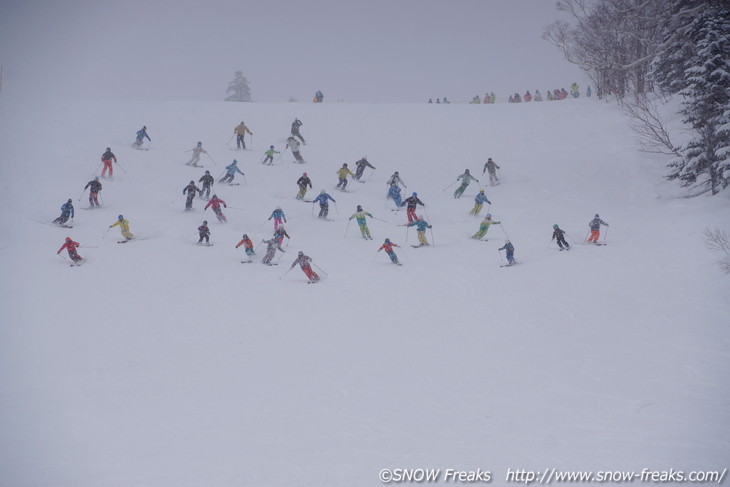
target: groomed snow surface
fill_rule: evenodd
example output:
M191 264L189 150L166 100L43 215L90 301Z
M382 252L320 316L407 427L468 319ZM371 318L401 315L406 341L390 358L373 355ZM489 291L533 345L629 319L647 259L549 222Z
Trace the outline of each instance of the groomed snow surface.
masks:
M582 99L514 105L279 104L104 102L0 105L1 264L0 359L1 484L9 486L375 486L381 468L450 468L493 471L493 485L503 485L507 469L720 469L730 466L730 330L728 326L730 282L702 241L705 227L729 228L728 195L687 199L675 184L663 182L663 159L642 153L616 107L596 100ZM184 165L198 140L211 154L200 161L216 177L234 157L247 176L240 186L214 186L227 205L225 226L196 198L194 213L184 213L183 187L205 171ZM486 188L495 221L484 243L469 239L482 219L468 214L479 186L473 182L458 201L446 187L467 168L484 184L482 165L490 155L501 167L502 185ZM427 206L421 213L433 224L432 247L414 249L415 232L404 229L405 212L390 212L385 180L396 170ZM276 205L285 209L290 240L277 267L242 263L243 250L233 248L245 232L257 243L273 233L268 217ZM83 186L100 172L100 155L108 145L119 158L113 181L102 180L104 209L88 211ZM270 143L282 150L293 118L301 118L306 165L293 164L288 150L272 167L259 164ZM307 199L326 188L337 201L326 223L312 215L312 205L295 200L296 180L305 170L315 184ZM343 193L335 190L337 168L366 156L377 169ZM301 249L328 275L312 286L298 267L283 275ZM254 131L253 151L232 152L226 144L241 119ZM363 241L353 220L345 237L348 219L358 204L385 222L368 220L374 241ZM581 245L595 212L610 224L603 247ZM68 235L82 244L83 267L72 267L55 253ZM73 230L49 226L68 197L77 207ZM118 246L119 229L106 230L122 213L140 240ZM518 266L502 268L499 251L507 234L515 246ZM378 248L386 236L398 244L402 267L393 266ZM562 253L550 239L554 222L567 231L572 251ZM133 134L145 124L149 131L148 151L132 150ZM197 246L197 228L207 218L215 246Z

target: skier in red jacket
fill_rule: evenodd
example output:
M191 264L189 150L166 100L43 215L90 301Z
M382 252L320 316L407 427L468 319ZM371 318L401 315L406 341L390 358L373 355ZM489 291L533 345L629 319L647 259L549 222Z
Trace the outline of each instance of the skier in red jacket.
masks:
M226 202L224 200L220 199L214 194L210 200L205 206L204 211L208 209L208 207L212 207L213 210L219 222L228 222L220 207L221 204L227 208Z
M60 254L65 248L68 252L69 256L73 262L78 263L84 259L78 255L76 250L80 244L74 241L69 237L67 237L64 244L62 246L58 251L57 254Z

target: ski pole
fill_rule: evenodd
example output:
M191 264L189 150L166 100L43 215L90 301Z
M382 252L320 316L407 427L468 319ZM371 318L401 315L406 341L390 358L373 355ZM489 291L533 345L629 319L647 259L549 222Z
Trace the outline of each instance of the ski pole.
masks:
M101 200L102 206L105 206L105 203L102 196L99 193L99 197Z
M339 211L336 203L335 201L334 203L336 210L337 214L339 215Z
M367 180L367 181L371 181L369 180L371 179L373 174L374 174L375 169L376 170L375 167L369 176Z
M503 224L500 223L500 226L502 229L506 239L509 240L511 240L510 239L505 229Z
M372 217L373 219L387 223L387 220L384 220L376 217Z
M214 160L209 154L209 153L206 152L206 154L213 163L214 165L218 165L217 164Z
M584 239L584 242L587 242L588 240L588 238L590 234L590 230L589 230L586 235Z
M121 165L120 166L118 162L116 163L119 168L126 174L127 174L127 171L125 170L124 169Z
M253 150L253 134L249 134L251 135L251 150Z
M429 228L432 238L432 246L435 247L435 240L433 234L432 228L433 227Z
M458 180L455 181L448 186L441 191L445 191L458 182Z
M100 163L98 167L95 169L94 174L95 176L96 174L99 170L99 169L103 164L104 163Z
M244 182L244 184L247 184L247 180L246 179L245 174L242 174Z
M500 257L500 262L501 260L502 264L504 264L504 260L500 249L498 249L498 250Z
M254 249L254 254L255 252L263 242L259 242L255 248Z
M423 210L425 214L428 221L430 221L431 220L429 215L425 207L425 205L423 209Z
M409 229L410 227L406 225L403 226L406 226L406 237L405 239L407 243L408 241L408 237Z
M234 207L226 207L229 209L233 209L239 211L245 211L245 210L240 208Z
M311 209L311 214L313 217L314 207L314 202L312 202Z
M83 190L81 195L80 196L77 201L80 201L86 191L86 188L83 189L85 190Z
M325 274L325 277L328 277L328 273L320 267L315 264L312 261L312 265Z
M375 262L379 254L380 250L379 248L376 253L372 262Z
M346 238L349 228L349 227L351 220L352 219L348 219L348 224L347 222L346 230L344 236L344 238Z
M79 248L99 248L96 246L79 246Z
M172 201L171 202L170 204L173 204L174 203L184 196L184 194L182 194Z
M112 227L109 227L104 234L102 238L103 239L105 239L107 235L111 228Z
M234 133L226 144L228 146L233 139L233 136L234 138L236 134Z
M283 274L278 278L281 279L293 269L293 267L289 267L291 268L289 269Z
M607 227L605 232L604 235L603 240L605 243L607 235L608 231L608 227Z

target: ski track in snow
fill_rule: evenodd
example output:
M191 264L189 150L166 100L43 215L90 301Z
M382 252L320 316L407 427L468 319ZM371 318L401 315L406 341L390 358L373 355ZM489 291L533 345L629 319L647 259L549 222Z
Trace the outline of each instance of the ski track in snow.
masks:
M606 470L653 468L723 469L730 450L730 333L727 327L729 283L701 242L704 227L727 228L729 195L686 199L674 185L660 181L662 160L640 152L617 108L592 99L515 105L245 104L245 120L256 134L254 150L231 153L225 143L242 116L240 103L81 102L38 107L0 101L0 185L6 198L0 257L5 273L1 289L0 418L6 448L0 464L7 485L141 486L258 485L378 485L377 472L386 467L489 469L500 486L507 468ZM444 188L467 168L483 183L482 167L488 156L501 166L502 185L485 187L495 221L483 243L469 240L483 217L468 215L480 186L473 182L458 201ZM104 209L76 213L73 230L49 225L69 197L76 203L107 145L118 155L114 181L102 180ZM417 233L385 198L387 178L397 169L405 181L404 198L416 190L434 227L426 236L435 246L413 249ZM256 245L273 232L268 217L277 205L285 209L290 240L276 267L260 265L266 246L260 245L252 265L240 265L246 254L234 246L246 232ZM296 116L303 121L305 164L259 164L265 147L283 150L282 134ZM225 225L196 197L193 212L184 212L183 187L207 170L217 179L212 191L227 202ZM365 154L378 170L347 194L332 189L343 161L352 164ZM338 202L330 206L331 223L317 220L318 207L295 200L297 178L306 170L313 182L308 199L325 187ZM298 266L285 274L300 249L330 275L312 287ZM581 245L595 212L610 224L605 247ZM74 268L54 255L67 235L80 242L85 264ZM387 223L367 219L374 241L363 241L354 219L344 239L348 219L358 204ZM184 166L186 151L199 139L217 164L198 169ZM128 219L138 240L119 246L120 229L107 230L120 213ZM236 176L237 187L216 183L234 156L247 177ZM505 234L514 242L519 267L499 268ZM572 250L559 253L550 238L554 222L566 231ZM399 267L377 250L386 236L398 244ZM208 219L213 248L197 247L197 226ZM153 139L142 152L129 146L143 124Z

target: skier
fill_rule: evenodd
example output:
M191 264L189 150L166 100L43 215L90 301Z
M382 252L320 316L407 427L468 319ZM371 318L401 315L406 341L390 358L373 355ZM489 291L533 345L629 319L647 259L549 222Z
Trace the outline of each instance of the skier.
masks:
M206 242L206 245L210 245L209 239L210 235L210 231L209 229L207 220L203 221L202 225L198 227L199 237L198 245L202 244L203 240L204 238Z
M500 183L496 173L496 169L500 169L500 167L493 161L491 157L489 157L487 162L485 162L483 170L483 174L488 171L489 172L490 184L493 186Z
M383 249L387 254L391 260L393 264L398 265L402 265L398 260L397 256L393 250L393 247L400 247L395 243L391 242L387 237L383 244L378 250L379 253Z
M262 240L262 242L267 244L267 250L265 255L262 260L262 263L269 265L276 265L271 263L271 259L272 260L277 250L281 251L283 254L286 251L282 249L276 240L272 238L268 240Z
M227 219L223 213L220 207L221 203L226 209L227 207L225 200L220 199L214 194L210 200L205 206L204 211L211 207L217 218L219 222L227 222Z
M202 146L202 142L198 142L196 146L189 151L192 151L192 156L190 160L185 165L191 165L195 167L201 167L197 165L199 163L201 154L203 153L207 154L207 151L204 150Z
M426 228L433 228L429 223L424 220L422 216L418 216L416 220L405 225L406 227L416 226L418 239L420 244L417 246L412 247L428 246L429 244L426 238Z
M579 96L579 85L575 82L571 84L571 94L574 98L578 98Z
M400 208L402 206L401 193L400 186L394 185L390 187L388 193L387 198L391 198L395 204L396 208Z
M598 240L600 235L600 226L604 225L608 227L609 225L600 218L596 213L594 219L589 222L590 231L590 235L587 242L591 243L598 244Z
M543 101L542 95L539 90L535 90L534 101L539 102Z
M363 210L362 206L358 205L356 211L348 220L355 218L359 226L363 239L368 239L372 240L372 237L368 228L366 220L366 216L373 218L372 214Z
M342 167L336 172L338 176L339 181L336 187L337 189L341 189L342 191L346 191L347 181L347 176L349 175L353 177L355 176L348 168L347 163L344 163Z
M109 226L110 229L116 226L120 226L121 233L124 238L128 241L134 238L134 234L131 233L129 229L129 220L124 219L123 215L118 215L118 219L117 222Z
M148 136L147 131L147 127L143 125L143 128L138 131L137 130L135 144L137 147L141 147L143 144L145 136L151 143L151 138Z
M366 168L369 167L373 169L377 169L369 163L366 156L363 156L361 159L355 162L356 168L354 179L359 181L363 175Z
M108 169L109 172L109 177L112 178L113 176L113 162L117 162L116 156L114 155L109 147L107 147L105 152L102 154L101 159L104 166L102 170L101 177L104 178Z
M59 254L65 249L66 249L70 258L74 263L78 263L84 259L77 254L77 248L81 245L77 242L73 241L70 237L66 237L65 242L62 246L58 251L57 254Z
M245 173L241 172L237 165L237 160L234 159L232 163L226 167L226 174L223 178L219 180L219 183L227 182L231 184L234 179L236 171L237 172L245 176Z
M303 200L304 197L307 191L307 186L312 189L312 184L310 179L308 177L305 171L302 176L298 179L296 183L299 187L299 191L297 194L296 199Z
M524 97L524 101L526 102L528 102L532 101L532 96L529 90L525 93Z
M589 85L586 90L586 95L587 97L591 97L592 91Z
M248 134L253 135L252 133L242 120L241 123L234 128L234 133L236 136L237 145L237 149L242 149L246 150L245 140L244 139L245 133L250 133Z
M457 178L457 181L462 180L461 184L454 193L454 198L460 198L464 192L467 186L470 184L471 180L476 180L479 184L479 180L475 178L470 174L469 169L466 169L464 173Z
M323 101L324 96L322 92L323 91L318 90L315 95L315 103L322 103Z
M398 171L395 171L394 173L389 179L387 183L390 187L401 185L405 188L407 188L407 186L404 182L400 177Z
M280 152L275 150L273 145L271 145L269 149L270 150L265 151L265 157L263 161L262 160L262 164L273 165L273 155L276 154L280 154Z
M242 239L236 246L237 249L240 245L244 245L245 253L249 258L247 262L252 262L252 258L255 254L253 243L250 239L247 234L243 234Z
M310 264L313 260L308 256L306 256L302 251L298 251L298 256L292 264L290 268L294 268L295 265L299 264L302 270L308 278L310 283L318 282L320 279L318 275L313 271Z
M98 177L95 177L94 180L88 182L84 188L85 191L89 187L89 202L90 208L100 207L98 199L98 194L102 187Z
M566 250L570 250L570 246L565 239L565 231L559 228L558 224L554 224L552 229L554 229L551 241L553 240L557 240L557 243L561 251L565 248Z
M284 225L280 225L275 231L273 237L275 239L279 246L281 248L284 237L285 237L290 240L290 237L286 231Z
M505 250L506 250L506 256L508 263L507 265L512 265L516 264L516 260L514 258L514 247L511 243L510 240L505 240L505 242L504 246L498 249L498 251Z
M285 214L281 208L281 207L277 206L268 219L269 222L273 217L274 221L274 229L276 230L282 223L287 221Z
M479 214L483 206L484 202L485 202L491 205L491 201L489 201L485 194L484 189L480 189L479 194L475 198L475 204L474 208L470 212L470 214L477 215Z
M407 217L409 223L417 219L416 212L417 205L425 206L423 202L419 199L416 192L413 192L411 196L405 199L400 205L401 207L407 205Z
M491 225L496 225L502 222L494 221L492 219L492 215L489 213L487 213L484 219L480 224L479 230L470 238L481 240L487 233Z
M206 170L205 173L199 180L202 184L202 188L199 192L200 196L206 198L204 199L209 199L210 194L212 186L214 183L214 178L210 175L210 171ZM205 196L202 194L205 193Z
M68 201L61 206L61 215L52 222L64 226L67 221L68 221L69 217L72 219L74 218L74 208L72 203L72 199L68 199Z
M302 123L299 119L295 119L291 126L291 135L300 139L303 145L307 145L303 137L300 133L299 131L299 127L301 127Z
M187 193L187 195L185 207L185 211L192 211L193 209L192 205L195 195L201 191L195 184L195 183L192 179L189 184L185 186L181 193L184 195Z
M318 217L321 219L327 220L328 214L328 201L330 200L336 203L336 200L323 189L320 193L312 202L313 204L318 202L320 206L320 211Z
M302 163L306 163L300 153L300 142L291 136L287 139L287 143L284 149L290 148L295 159L296 160L292 162Z

